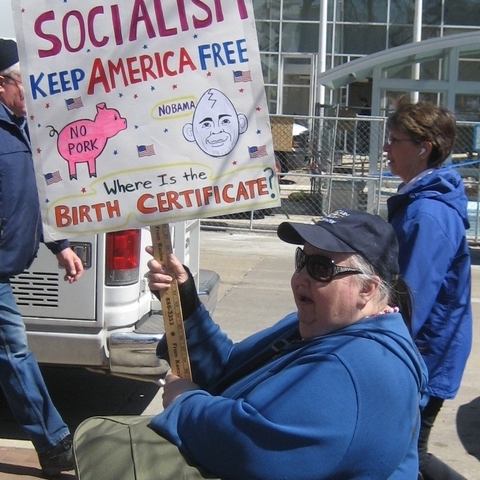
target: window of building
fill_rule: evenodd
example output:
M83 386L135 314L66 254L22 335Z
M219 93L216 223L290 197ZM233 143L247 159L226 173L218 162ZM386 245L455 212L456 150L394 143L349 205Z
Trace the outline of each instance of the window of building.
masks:
M386 49L386 26L380 25L364 25L344 24L342 26L343 48L340 52L351 54L361 54L365 55L377 52Z
M280 25L278 22L271 22L257 21L256 26L259 48L261 52L279 52L279 45L280 37L279 33Z
M285 53L318 53L319 30L318 22L317 24L301 22L282 22L281 45L281 51Z
M408 26L402 25L390 25L388 33L388 48L393 48L413 42L413 25Z
M422 24L425 25L438 26L442 24L443 11L442 6L442 0L424 0L423 5Z
M425 61L420 64L420 78L423 80L448 80L448 70L444 69L445 60L442 58L436 58L431 60Z
M261 62L264 82L268 84L278 84L278 55L274 54L261 54Z
M478 117L480 113L480 95L472 94L458 94L455 98L455 111L458 119L467 120L473 120L478 121Z
M458 81L465 81L480 82L480 52L469 54L463 54L459 60L458 69Z
M479 0L451 0L449 1L445 1L444 10L444 23L448 25L478 26L479 18Z
M270 114L276 114L278 109L277 107L278 105L278 90L277 86L265 86L265 90L268 107L268 110Z
M348 22L379 23L379 22L384 23L387 21L387 12L388 3L384 0L345 0L343 4L343 21Z
M282 94L281 109L278 113L290 115L312 115L312 102L311 100L314 96L314 88L316 75L315 70L316 67L315 56L311 55L299 55L297 56L284 56L282 68L283 73L282 80Z
M415 9L415 1L394 1L390 3L390 13L389 20L391 24L413 25Z
M319 14L320 0L283 0L283 18L286 20L314 20L318 22L319 18Z
M254 15L256 20L280 20L280 2L277 0L253 0Z
M415 79L415 78L423 80L448 80L448 69L444 68L445 59L441 58L434 58L426 60L419 63L419 69L417 72L415 63L405 63L387 67L383 69L381 74L382 78L397 79Z
M454 27L444 27L443 32L443 36L459 34L475 31L477 31L478 33L479 29L478 28L474 29L475 28L470 28L464 27L466 28ZM479 19L479 25L480 23L480 17Z
M309 88L302 87L298 86L292 87L284 86L283 90L282 113L288 115L304 115L308 117L310 109L310 92Z

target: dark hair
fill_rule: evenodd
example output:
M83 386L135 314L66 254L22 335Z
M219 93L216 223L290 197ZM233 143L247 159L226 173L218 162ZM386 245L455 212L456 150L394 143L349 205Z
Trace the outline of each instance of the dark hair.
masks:
M390 298L392 303L398 307L408 328L411 333L412 330L413 306L413 300L412 295L410 289L405 281L401 277L397 277L396 281L392 285L390 291Z
M388 117L386 125L388 130L397 130L404 133L417 143L427 141L432 144L432 149L428 159L428 167L433 168L439 168L452 152L456 136L456 121L452 112L443 107L438 107L431 103L425 101L421 101L417 103L412 103L408 100L401 98L397 104L396 110Z

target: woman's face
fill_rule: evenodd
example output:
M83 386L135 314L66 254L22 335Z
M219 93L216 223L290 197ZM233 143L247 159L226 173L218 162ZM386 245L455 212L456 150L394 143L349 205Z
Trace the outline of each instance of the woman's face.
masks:
M328 283L317 281L308 274L307 268L303 267L300 271L296 271L291 278L291 285L298 312L299 328L302 338L306 339L329 333L356 322L363 316L360 312L363 306L360 295L360 284L353 274L341 274L336 276ZM324 255L334 260L338 266L349 266L347 260L351 255L328 252L317 249L306 242L304 249L305 255Z
M383 149L387 154L387 162L391 173L398 176L406 183L407 183L417 175L428 168L428 153L421 144L418 144L405 133L391 129L388 134L388 140L384 143Z

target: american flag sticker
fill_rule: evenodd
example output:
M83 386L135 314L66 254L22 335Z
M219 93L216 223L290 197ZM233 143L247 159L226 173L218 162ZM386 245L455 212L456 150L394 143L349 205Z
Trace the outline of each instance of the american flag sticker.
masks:
M249 155L251 159L255 158L259 158L267 155L266 145L261 145L263 146L253 146L248 148L249 151Z
M142 157L155 155L155 152L153 144L149 145L138 145L137 148L137 152L139 157Z
M60 171L55 171L55 172L44 174L45 180L48 186L49 185L62 181L62 178L59 172Z
M77 97L73 98L70 98L65 100L67 108L67 110L71 110L79 108L84 106L82 101L81 97Z
M234 81L235 83L244 82L252 82L251 73L248 69L248 71L233 71Z

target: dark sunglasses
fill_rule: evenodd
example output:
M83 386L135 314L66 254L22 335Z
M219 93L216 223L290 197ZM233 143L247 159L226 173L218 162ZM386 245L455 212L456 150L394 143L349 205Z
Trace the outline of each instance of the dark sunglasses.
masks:
M362 271L354 268L340 266L336 265L334 260L328 257L321 255L309 255L305 254L303 248L297 247L295 255L295 266L296 272L301 271L306 266L308 274L317 281L324 282L329 282L336 276L340 274L362 274Z

